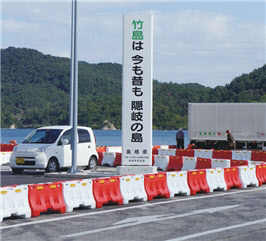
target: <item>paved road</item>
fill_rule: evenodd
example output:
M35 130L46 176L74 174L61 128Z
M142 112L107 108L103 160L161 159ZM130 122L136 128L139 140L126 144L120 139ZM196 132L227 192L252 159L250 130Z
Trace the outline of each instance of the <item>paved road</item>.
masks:
M17 184L21 185L22 184L34 184L38 183L51 182L63 180L71 180L76 179L81 177L67 177L69 178L59 176L58 174L58 177L44 177L45 171L41 170L33 170L27 169L21 174L16 175L12 173L12 172L9 166L0 166L0 176L1 184L0 186L4 186ZM95 172L91 173L88 169L88 171L83 171L88 174L88 176L82 178L91 178L104 177L108 176L115 175L115 170L117 169L110 167L98 167L97 172Z
M25 219L17 218L9 218L4 220L1 224L2 240L109 240L113 241L124 240L218 240L224 240L259 241L266 240L266 215L265 211L266 199L266 185L259 187L250 187L246 189L234 189L224 192L221 191L207 194L201 193L194 196L179 196L169 199L161 198L146 202L131 202L126 205L106 205L99 209L77 209L70 213L60 214L55 213L43 214L36 218Z

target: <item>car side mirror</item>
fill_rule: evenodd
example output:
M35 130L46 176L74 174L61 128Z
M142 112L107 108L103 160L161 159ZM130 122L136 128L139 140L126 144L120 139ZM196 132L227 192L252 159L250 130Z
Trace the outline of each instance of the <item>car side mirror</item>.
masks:
M62 139L62 144L65 145L69 144L69 140L67 139Z

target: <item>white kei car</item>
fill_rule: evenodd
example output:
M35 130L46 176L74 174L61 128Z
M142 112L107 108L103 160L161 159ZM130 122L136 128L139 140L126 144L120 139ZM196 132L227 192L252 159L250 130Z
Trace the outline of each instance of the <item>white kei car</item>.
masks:
M47 127L42 127L35 130L27 136L23 142L14 148L10 158L9 164L14 174L18 174L22 173L24 169L45 169L46 172L56 172L62 168L68 168L72 166L72 152L70 143L71 141L71 126L51 126ZM88 127L78 127L77 161L77 166L82 167L86 167L94 171L97 167L98 161L98 154L96 150L96 143L93 131Z

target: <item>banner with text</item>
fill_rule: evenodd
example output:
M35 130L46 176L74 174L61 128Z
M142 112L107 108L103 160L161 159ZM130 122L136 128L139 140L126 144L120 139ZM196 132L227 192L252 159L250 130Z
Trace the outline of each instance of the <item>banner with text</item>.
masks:
M124 15L123 24L123 62L122 107L122 165L132 165L143 166L152 165L152 93L153 51L153 15Z

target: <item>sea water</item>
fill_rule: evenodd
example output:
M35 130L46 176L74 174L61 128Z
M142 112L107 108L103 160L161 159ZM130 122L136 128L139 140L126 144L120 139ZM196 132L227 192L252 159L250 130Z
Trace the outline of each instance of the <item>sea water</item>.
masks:
M122 131L120 130L94 130L94 132L96 139L96 145L99 146L122 146ZM0 143L9 143L10 140L16 140L17 144L22 143L22 141L35 129L0 129L1 134L1 138ZM178 130L153 130L152 135L152 141L153 145L176 145L176 141L175 138L177 131ZM185 148L187 147L189 143L188 138L188 133L185 129L184 132L184 137L185 135L184 142Z

